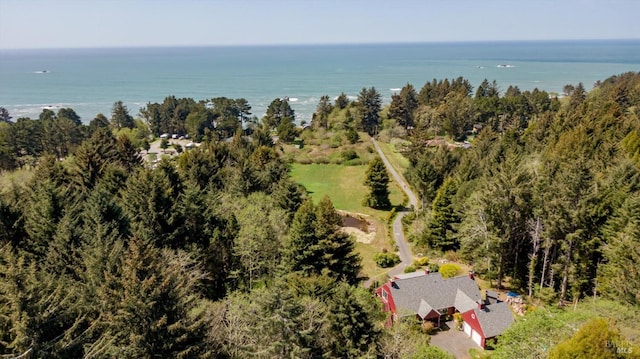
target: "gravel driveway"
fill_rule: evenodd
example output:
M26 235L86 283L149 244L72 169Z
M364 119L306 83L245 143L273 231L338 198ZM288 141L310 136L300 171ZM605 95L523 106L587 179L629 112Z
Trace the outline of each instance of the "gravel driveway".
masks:
M472 358L468 355L469 349L474 349L483 350L477 345L462 331L455 330L453 320L445 323L446 326L451 329L440 331L431 336L430 344L439 348L453 355L459 359L468 359Z

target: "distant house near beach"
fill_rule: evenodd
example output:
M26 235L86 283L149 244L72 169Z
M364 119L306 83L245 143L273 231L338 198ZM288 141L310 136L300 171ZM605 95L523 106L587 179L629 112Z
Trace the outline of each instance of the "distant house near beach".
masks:
M461 313L463 320L463 330L476 344L484 348L487 340L494 338L504 332L514 320L511 310L507 304L500 301L496 292L488 291L485 299L483 299L473 274L445 279L438 273L423 272L419 271L396 276L376 290L376 294L381 300L384 306L384 310L392 313L392 322L408 317L416 317L422 321L430 321L440 327L445 318L457 312Z

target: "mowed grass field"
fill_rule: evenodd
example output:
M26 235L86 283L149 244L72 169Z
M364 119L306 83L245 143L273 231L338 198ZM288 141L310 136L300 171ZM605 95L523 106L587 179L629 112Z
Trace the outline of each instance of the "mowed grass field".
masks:
M292 167L291 176L293 180L305 186L309 194L316 203L327 194L332 201L336 209L366 214L373 216L380 220L385 218L389 211L376 210L362 205L363 200L368 193L368 189L364 184L367 166L363 165L355 166L350 166L334 164L300 164L294 163ZM389 186L391 205L396 206L403 204L404 195L396 183L392 181Z
M368 188L363 184L365 180L367 165L351 166L332 164L301 164L293 163L291 176L293 180L305 186L309 194L316 203L327 194L332 201L336 209L369 215L369 218L376 228L376 237L371 243L356 243L356 249L362 259L363 273L368 277L377 278L389 269L377 267L373 258L375 254L382 252L382 250L395 251L395 246L388 232L386 219L390 211L375 210L362 205L363 199L368 192ZM396 183L392 181L389 186L390 192L390 200L393 206L401 205L404 200L404 195Z

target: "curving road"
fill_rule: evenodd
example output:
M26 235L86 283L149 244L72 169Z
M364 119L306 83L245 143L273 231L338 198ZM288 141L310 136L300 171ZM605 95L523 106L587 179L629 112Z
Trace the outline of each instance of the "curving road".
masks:
M388 275L391 277L403 273L405 267L409 266L412 262L412 255L402 229L402 218L411 211L411 207L399 211L392 225L394 238L399 251L399 255L401 260L400 264L388 271ZM393 167L379 146L376 140L372 137L373 145L383 161L387 169L401 187L406 194L409 200L409 204L415 209L417 209L417 197L413 194L408 185L397 171Z

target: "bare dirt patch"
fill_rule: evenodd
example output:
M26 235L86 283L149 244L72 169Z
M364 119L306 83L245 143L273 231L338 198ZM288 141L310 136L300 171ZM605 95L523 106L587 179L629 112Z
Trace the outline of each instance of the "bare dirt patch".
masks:
M337 211L343 217L343 225L341 228L343 232L354 236L357 242L369 244L373 242L376 236L376 226L369 220L367 215L359 213L343 211Z
M375 238L376 234L375 232L367 233L364 232L356 228L350 227L342 227L341 230L346 233L350 235L353 235L356 240L356 242L368 244L372 243Z

